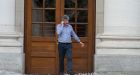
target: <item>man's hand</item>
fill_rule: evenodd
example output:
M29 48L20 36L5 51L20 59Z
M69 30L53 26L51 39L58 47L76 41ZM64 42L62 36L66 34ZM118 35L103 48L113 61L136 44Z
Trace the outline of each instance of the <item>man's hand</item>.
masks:
M86 45L82 42L80 42L82 48L83 47Z

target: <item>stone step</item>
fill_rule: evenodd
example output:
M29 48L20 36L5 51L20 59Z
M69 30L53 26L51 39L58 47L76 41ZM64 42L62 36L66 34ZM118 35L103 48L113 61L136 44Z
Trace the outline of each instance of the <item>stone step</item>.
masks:
M92 75L140 75L140 72L137 71L137 72L132 71L134 72L128 71L130 72L97 72Z

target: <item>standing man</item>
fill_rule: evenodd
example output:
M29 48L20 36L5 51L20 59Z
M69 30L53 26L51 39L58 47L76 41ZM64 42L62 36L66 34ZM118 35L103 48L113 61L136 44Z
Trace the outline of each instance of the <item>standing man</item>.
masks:
M59 69L60 75L63 75L64 73L64 58L66 53L67 61L67 73L71 75L73 75L72 64L72 42L71 38L73 38L82 45L80 46L83 47L84 47L84 43L81 42L79 38L74 31L72 27L69 23L69 17L66 15L65 14L62 18L62 23L57 25L56 30L58 37L58 48L59 52L58 50L59 54Z

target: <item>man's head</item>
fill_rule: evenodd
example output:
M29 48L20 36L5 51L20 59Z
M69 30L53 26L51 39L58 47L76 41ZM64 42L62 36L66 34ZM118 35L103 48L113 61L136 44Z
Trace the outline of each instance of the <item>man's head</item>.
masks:
M63 17L62 15L62 20L64 24L67 24L69 21L69 16L65 15Z

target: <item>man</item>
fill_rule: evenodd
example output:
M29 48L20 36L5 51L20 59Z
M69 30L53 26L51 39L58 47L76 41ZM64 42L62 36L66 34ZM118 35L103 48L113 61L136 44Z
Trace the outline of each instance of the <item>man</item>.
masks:
M58 50L59 54L59 66L60 68L59 69L60 75L63 75L64 73L64 58L66 53L67 61L67 73L71 75L73 75L72 64L72 43L71 38L73 38L82 45L80 46L83 47L84 47L84 43L81 42L79 38L74 31L72 27L69 23L69 17L66 15L65 14L62 18L62 23L57 25L56 30L58 37L58 48L59 52Z

